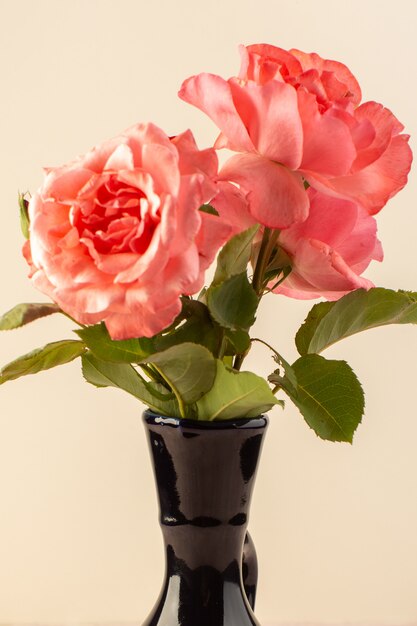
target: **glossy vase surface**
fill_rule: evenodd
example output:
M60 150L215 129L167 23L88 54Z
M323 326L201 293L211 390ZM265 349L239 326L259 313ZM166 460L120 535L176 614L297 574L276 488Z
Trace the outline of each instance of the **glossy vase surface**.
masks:
M201 422L165 417L146 411L144 417L154 470L160 509L160 520L166 555L166 571L162 590L154 608L142 626L260 626L253 613L257 574L256 557L247 530L250 502L263 439L268 422L266 417L215 422Z

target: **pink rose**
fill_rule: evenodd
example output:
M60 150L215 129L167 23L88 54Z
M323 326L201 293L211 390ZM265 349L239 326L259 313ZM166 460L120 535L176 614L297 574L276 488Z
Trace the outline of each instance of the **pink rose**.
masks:
M31 266L31 279L38 288L53 299L66 312L83 325L104 321L112 339L119 339L154 335L170 325L181 309L180 295L193 294L203 286L204 272L230 234L230 228L218 217L199 211L199 207L210 200L218 192L214 182L217 172L217 158L213 149L199 151L190 130L170 140L162 130L151 124L140 124L132 127L63 167L49 169L43 185L29 202L30 239L23 252Z
M347 67L340 63L323 59L316 54L306 54L297 50L286 51L269 45L241 46L242 63L239 76L225 80L219 76L203 73L185 80L179 93L180 97L208 114L221 130L215 146L243 153L232 158L222 175L242 185L249 176L247 187L252 187L251 211L256 220L272 228L286 228L305 219L308 214L308 199L304 191L304 182L335 197L351 199L362 204L370 215L378 212L390 198L405 185L412 158L407 135L400 134L404 128L389 110L374 102L366 102L359 106L361 95L358 83ZM253 182L261 177L257 193Z
M324 297L328 300L336 300L346 293L358 288L368 289L374 286L372 282L360 276L372 260L382 261L383 255L381 245L377 237L376 221L358 204L351 201L330 197L309 188L310 206L309 217L303 223L295 225L281 232L278 243L288 254L292 262L292 271L280 286L273 291L295 298L306 299Z

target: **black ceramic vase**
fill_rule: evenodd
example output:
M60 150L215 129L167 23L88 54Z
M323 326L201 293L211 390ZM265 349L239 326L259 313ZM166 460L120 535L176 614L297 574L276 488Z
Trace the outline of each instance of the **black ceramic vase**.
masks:
M165 417L146 411L143 415L148 433L160 508L160 519L166 554L166 574L159 600L142 626L260 626L253 613L257 575L256 557L252 543L246 532L251 498L262 442L268 422L266 417L215 422L201 422Z

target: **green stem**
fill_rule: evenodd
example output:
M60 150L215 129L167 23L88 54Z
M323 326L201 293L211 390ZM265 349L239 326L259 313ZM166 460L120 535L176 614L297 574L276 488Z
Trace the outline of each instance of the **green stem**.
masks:
M254 272L252 284L254 290L258 297L262 297L263 281L263 277L267 261L266 258L268 246L269 238L272 231L269 228L265 227Z
M265 272L275 245L279 235L280 230L275 230L265 227L254 271L252 282L252 286L260 302L264 291L264 278ZM245 353L236 356L233 367L237 370L240 370L243 362L249 351L248 349Z
M281 355L269 344L265 341L259 338L251 338L251 342L258 342L264 345L270 349L276 356L280 361L281 359Z
M169 386L169 387L174 394L178 403L180 415L182 419L187 417L186 412L186 406L183 399L175 387L176 386L171 385L169 380L165 377L163 373L158 367L154 365L155 369L158 373L166 382Z
M226 338L224 329L221 329L220 332L217 351L217 358L221 360L223 357L226 349L227 343L227 338Z
M138 364L141 368L147 375L153 381L163 385L164 386L170 391L171 390L169 386L167 386L165 379L163 379L157 371L153 370L151 366L146 364Z
M245 353L236 355L234 363L233 368L234 369L239 371L243 363L243 362L249 351L248 349Z
M280 231L276 229L272 229L265 227L256 265L253 278L253 288L260 299L264 294L264 286L265 272L269 263L275 246L280 233Z

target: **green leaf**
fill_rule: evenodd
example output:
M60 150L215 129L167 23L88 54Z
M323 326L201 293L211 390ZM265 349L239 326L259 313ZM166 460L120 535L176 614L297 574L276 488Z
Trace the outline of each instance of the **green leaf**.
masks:
M218 212L212 205L208 204L204 204L198 209L202 212L212 215L219 216L219 214Z
M397 291L381 288L373 288L368 291L362 289L349 293L336 302L319 303L313 307L296 335L296 344L300 354L319 353L339 340L364 330L390 324L417 324L417 293L402 291Z
M22 193L18 193L18 201L20 213L20 224L22 233L25 238L28 239L30 234L29 231L30 224L28 212L28 206L29 202L25 197L26 194Z
M179 408L173 393L168 393L161 385L145 381L137 372L132 365L123 363L113 363L102 360L94 356L91 352L87 352L82 357L82 369L85 380L96 387L114 387L122 390L132 395L141 401L147 406L156 412L167 416L180 417Z
M244 354L249 350L251 342L248 332L240 329L237 330L225 329L225 336L227 340L227 344L225 352L226 355Z
M296 392L290 389L285 389L291 399L299 409L308 425L313 429L318 436L325 440L336 441L352 442L354 432L361 421L364 408L364 395L361 385L353 371L345 361L329 360L315 354L310 354L299 358L292 366L297 380L297 387Z
M106 361L110 361L120 363L136 363L156 350L152 339L145 338L122 340L112 340L104 324L99 324L74 331L84 342L93 353L97 357Z
M333 302L322 302L313 306L309 312L306 319L297 332L295 338L296 346L300 355L304 355L309 353L309 346L318 326L321 321L333 307L335 303Z
M246 272L243 272L235 276L216 286L211 286L207 293L207 303L210 313L215 320L223 327L235 330L240 328L246 330L251 327L255 320L255 315L259 302L254 290L249 282Z
M219 344L220 329L213 321L210 316L206 305L201 302L194 301L187 301L183 307L186 320L182 325L168 333L159 335L153 338L154 344L154 352L160 352L178 344L185 343L196 343L204 346L214 354Z
M276 399L266 381L262 378L250 372L238 372L227 367L219 360L217 360L217 372L214 384L210 390L197 402L198 420L221 420L248 417L255 417L271 409L275 404L284 404Z
M259 227L256 225L234 236L227 242L218 255L216 270L212 284L217 285L223 282L232 276L246 271L250 258L252 242L255 235Z
M26 375L33 374L67 363L82 355L85 351L85 346L82 341L64 340L48 344L41 348L36 349L22 356L5 366L0 372L0 384Z
M0 317L0 330L10 330L18 328L35 320L58 312L62 312L60 308L55 304L49 303L24 303L17 305Z
M210 317L207 307L201 302L184 300L183 305L182 317L178 321L181 325L168 331L163 332L151 338L142 337L125 340L112 340L104 324L99 324L73 331L84 341L87 346L97 357L106 361L125 363L137 363L152 354L163 351L175 345L188 342L202 344L211 351L215 351L219 343L220 330Z
M152 364L155 368L171 387L180 403L192 404L207 392L213 385L216 373L216 363L212 354L203 346L192 343L183 343L169 348L163 352L159 352L142 359L140 363Z

